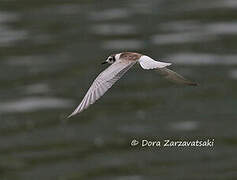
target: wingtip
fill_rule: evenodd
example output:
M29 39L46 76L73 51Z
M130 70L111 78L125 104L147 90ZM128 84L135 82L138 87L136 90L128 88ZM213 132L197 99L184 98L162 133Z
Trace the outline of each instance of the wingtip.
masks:
M188 82L187 85L192 86L198 86L198 83L194 82Z
M72 115L71 113L68 117L67 115L67 119L68 119L75 115L73 112Z

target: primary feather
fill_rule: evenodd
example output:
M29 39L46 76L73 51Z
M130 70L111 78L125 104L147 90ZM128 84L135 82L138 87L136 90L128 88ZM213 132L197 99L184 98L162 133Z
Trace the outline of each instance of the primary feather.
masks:
M158 73L169 81L173 82L177 84L181 84L193 86L197 86L197 83L191 81L184 78L184 77L177 73L165 67L163 68L159 68L155 70L158 72Z

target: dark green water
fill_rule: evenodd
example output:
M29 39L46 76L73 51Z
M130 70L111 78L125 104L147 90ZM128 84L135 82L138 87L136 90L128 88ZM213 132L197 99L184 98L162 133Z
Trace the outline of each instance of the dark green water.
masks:
M237 179L237 134L236 130L237 108L237 2L233 0L178 0L161 0L95 1L91 0L71 1L15 1L0 1L0 160L0 180L70 180L83 179L113 180L202 179ZM105 67L100 65L110 54L123 51L135 51L150 55L151 57L173 63L172 69L185 76L197 81L200 85L196 87L182 87L171 84L152 71L146 71L137 66L131 69L118 83L95 104L81 114L67 121L65 117L70 114L79 103L93 80ZM214 139L214 147L141 147L140 144L134 148L130 144L133 139L140 140L162 141L166 139L177 140L201 140Z

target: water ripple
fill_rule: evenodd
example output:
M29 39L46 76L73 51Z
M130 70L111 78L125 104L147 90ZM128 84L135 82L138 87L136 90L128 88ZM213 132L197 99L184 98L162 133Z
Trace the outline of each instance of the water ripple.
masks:
M0 23L5 23L9 22L16 21L18 18L17 14L15 14L8 12L0 11Z
M201 23L197 21L191 20L187 20L183 21L172 21L160 24L159 26L159 30L160 29L164 31L170 31L174 32L173 31L177 32L182 31L180 32L185 31L189 31L198 30L202 28Z
M93 12L90 14L90 18L93 20L99 21L108 20L112 20L124 18L127 18L132 15L131 11L129 11L126 9L122 9L116 8L118 9L108 9L103 11L99 11Z
M36 94L47 93L49 90L49 88L47 84L39 84L41 83L37 84L29 85L24 88L24 92L27 92L29 94Z
M221 22L219 23L214 23L206 26L206 28L207 32L211 33L220 34L228 34L232 35L233 34L237 34L237 23L235 22Z
M105 41L102 46L104 49L115 50L113 49L118 50L131 50L142 49L144 45L142 42L143 41L135 40L131 40L125 39L123 40L113 40Z
M186 131L194 130L198 128L198 123L195 121L186 121L182 122L179 122L170 124L170 127L175 130Z
M28 97L30 98L26 98L18 100L7 102L1 102L0 105L0 111L1 113L24 112L30 112L39 110L43 109L56 108L64 108L69 106L70 104L71 106L71 101L65 99L61 99L50 97Z
M96 34L105 35L117 35L132 34L136 32L135 29L135 27L131 25L127 24L99 24L101 25L96 25L91 28L91 31Z
M3 47L12 45L17 41L21 40L26 39L27 35L28 35L26 31L18 30L14 30L6 26L0 24L0 46Z
M178 54L174 54L170 56L170 62L174 62L175 64L192 65L210 65L214 64L219 65L237 65L237 60L236 62L237 56L237 55L222 55L208 54L204 54L198 53L200 54L184 53L180 53Z
M201 33L197 32L190 32L188 33L173 33L161 35L156 35L152 37L152 42L155 44L172 44L183 43L194 42L198 42L203 41L207 39L208 38Z
M0 11L0 47L3 47L10 46L16 42L16 41L25 39L27 37L28 33L26 31L20 30L16 30L11 28L6 24L4 23L10 23L8 22L16 21L18 17L16 14L14 14L3 12Z
M233 69L235 70L231 70L229 73L229 76L233 79L237 80L237 69Z

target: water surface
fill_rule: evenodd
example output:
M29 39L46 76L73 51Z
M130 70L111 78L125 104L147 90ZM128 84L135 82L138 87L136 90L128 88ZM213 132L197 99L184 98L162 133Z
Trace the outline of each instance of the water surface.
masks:
M0 4L0 121L0 179L9 180L43 179L48 180L101 179L130 180L161 179L237 179L236 166L237 136L236 132L237 104L236 66L237 62L236 44L237 40L237 4L235 0L220 0L192 1L184 0L118 1L82 1L5 1ZM133 68L99 101L81 114L67 121L66 118L78 104L94 79L105 67L100 65L110 54L123 51L137 51L165 61L173 63L172 69L200 83L198 87L182 87L173 85L159 77L156 73L142 70L138 65ZM161 147L132 147L130 144L133 139L161 140L168 139L178 140L215 139L214 147L165 148Z

